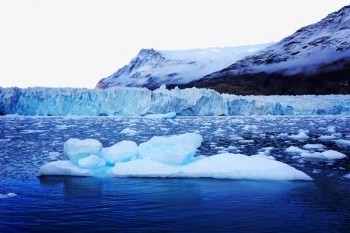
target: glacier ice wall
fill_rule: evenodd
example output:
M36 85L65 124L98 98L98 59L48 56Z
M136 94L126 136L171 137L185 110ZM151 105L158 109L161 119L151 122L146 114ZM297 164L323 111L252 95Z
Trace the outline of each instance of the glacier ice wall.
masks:
M179 115L188 116L198 115L207 116L232 115L350 115L350 95L338 95L316 96L311 95L297 96L240 96L224 94L220 94L213 90L192 88L190 89L179 89L167 90L164 86L153 91L143 88L134 88L118 87L106 89L51 88L29 88L25 89L15 88L0 88L0 115L13 114L25 115L54 116L64 116L68 115L87 116L109 115L112 116L140 116L148 114L157 114L171 112L175 112Z

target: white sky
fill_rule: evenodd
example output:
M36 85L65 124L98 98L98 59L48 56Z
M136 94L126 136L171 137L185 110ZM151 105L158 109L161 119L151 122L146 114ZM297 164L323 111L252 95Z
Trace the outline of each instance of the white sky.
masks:
M293 33L301 27L318 21L330 13L348 4L349 0L186 0L42 0L0 0L0 86L4 87L15 86L21 87L36 86L59 87L84 87L93 88L100 79L113 73L119 68L128 63L138 52L142 48L169 49L178 49L235 46L239 45L263 43L277 41Z

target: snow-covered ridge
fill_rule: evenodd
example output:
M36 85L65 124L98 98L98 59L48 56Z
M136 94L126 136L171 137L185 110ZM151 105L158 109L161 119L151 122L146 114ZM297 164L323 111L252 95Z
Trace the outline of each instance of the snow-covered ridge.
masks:
M72 115L83 116L96 116L100 115L121 116L143 116L149 114L159 114L171 112L175 112L179 115L186 116L208 116L231 115L322 115L329 114L350 115L350 95L338 95L316 96L311 95L299 96L241 96L222 94L212 90L191 88L192 89L179 89L167 90L163 85L161 88L151 91L145 88L129 88L123 87L103 89L52 88L30 88L26 89L14 88L0 88L0 115L10 114L31 115L49 116L47 115L60 116Z
M297 31L293 34L283 39L279 42L268 47L258 52L251 56L247 56L221 71L212 74L205 77L205 79L210 79L227 75L235 76L245 74L252 74L262 72L270 73L273 72L282 72L287 75L292 75L300 73L317 72L319 67L326 64L329 64L344 58L350 60L350 42L349 38L350 32L350 6L346 6L336 12L331 13L327 17L316 23L302 28Z
M115 73L110 76L99 81L96 88L105 88L117 86L147 87L152 89L159 87L164 84L171 85L185 84L199 79L206 75L224 68L230 65L236 61L242 58L268 46L270 44L261 44L263 45L242 46L234 47L216 48L181 50L164 50L142 49L136 57L132 59L130 63L120 69Z

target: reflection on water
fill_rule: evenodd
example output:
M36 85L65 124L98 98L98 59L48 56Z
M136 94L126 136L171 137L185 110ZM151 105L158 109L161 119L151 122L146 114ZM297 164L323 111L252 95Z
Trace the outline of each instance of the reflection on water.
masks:
M152 231L205 232L210 231L227 232L350 232L349 224L350 216L350 181L341 177L350 171L349 159L333 162L318 160L295 159L283 150L292 145L301 147L307 143L321 143L329 149L333 149L349 155L348 149L339 147L332 141L321 141L317 138L321 135L329 135L327 126L334 126L338 138L350 140L350 117L262 117L258 118L224 117L181 118L173 120L152 120L140 118L29 118L24 117L0 118L0 194L15 192L19 196L0 200L0 232L25 232L32 231L70 232L74 231L83 232L111 231L128 232ZM204 141L197 154L210 155L236 147L236 150L248 155L255 154L264 147L274 147L270 154L277 159L292 165L312 176L316 180L312 182L280 181L252 181L209 179L101 178L93 177L34 177L40 166L48 162L61 159L66 159L62 152L62 144L70 137L99 139L105 147L122 140L133 140L139 143L149 140L153 136L195 132L203 135ZM301 129L308 130L309 140L302 142L279 137L280 133L295 134ZM139 132L132 137L120 133L126 126ZM244 143L234 138L238 136L255 143ZM243 130L246 125L256 125L249 131ZM313 173L316 168L319 172Z

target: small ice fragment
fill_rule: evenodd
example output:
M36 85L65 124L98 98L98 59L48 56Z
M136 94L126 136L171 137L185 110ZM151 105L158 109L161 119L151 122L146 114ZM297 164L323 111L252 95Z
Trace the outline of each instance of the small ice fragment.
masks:
M347 179L350 179L350 172L349 174L345 174L343 177Z
M9 193L7 194L0 194L0 199L3 199L15 197L18 195L14 193Z
M296 140L301 140L301 141L309 139L309 136L304 132L306 131L300 130L298 134L297 135L293 135L295 134L289 136L289 138Z
M48 155L49 153L49 158L52 160L56 160L60 155L62 153L58 152L49 152Z
M337 151L332 150L329 150L322 152L322 155L326 157L328 159L342 159L347 157L346 155Z
M321 135L318 139L322 141L329 141L333 140L337 138L334 134L330 135Z
M308 149L323 149L326 147L324 145L320 144L307 144L303 146L303 148Z
M303 152L302 154L301 152L301 157L306 158L310 158L323 159L327 159L322 153L318 152Z
M292 146L288 147L285 151L285 152L292 153L299 153L299 154L304 152L308 152L307 151L294 146Z
M244 131L255 131L259 128L255 125L246 125L241 129Z
M336 131L335 130L335 126L328 126L327 128L327 132L331 133L335 133Z
M345 148L350 147L350 140L338 139L340 140L337 140L335 141L337 145L337 146Z
M124 134L125 134L129 136L133 136L133 135L137 134L137 131L134 130L129 128L126 128L124 129L119 133Z

